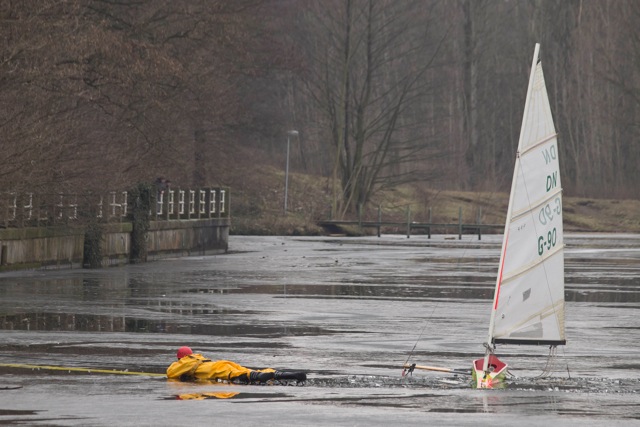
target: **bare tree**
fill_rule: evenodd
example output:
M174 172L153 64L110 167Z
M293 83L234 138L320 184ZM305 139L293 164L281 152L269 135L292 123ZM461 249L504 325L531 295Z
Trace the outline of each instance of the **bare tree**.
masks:
M591 179L587 183L588 187L581 191L593 191L595 187L604 197L637 197L635 185L640 179L640 172L637 167L640 156L640 46L640 32L636 24L640 18L640 4L632 1L606 1L591 5L581 13L593 24L584 27L584 47L581 51L580 62L582 66L590 64L589 70L595 83L589 91L597 96L587 99L592 102L588 123L594 138L588 138L591 153L591 163L585 166ZM592 51L597 52L597 60L588 56L587 44L593 46ZM600 31L591 31L596 27Z
M309 62L307 83L308 93L323 112L333 155L332 168L333 215L341 216L367 202L378 189L417 179L419 169L414 166L432 150L437 138L427 139L425 130L430 124L424 116L416 115L414 109L422 110L427 95L435 91L427 73L435 67L438 50L443 44L444 32L429 33L435 28L416 18L416 3L368 0L329 1L317 2L309 10L304 24L311 36L304 42ZM428 12L423 10L420 14L421 18L429 17Z

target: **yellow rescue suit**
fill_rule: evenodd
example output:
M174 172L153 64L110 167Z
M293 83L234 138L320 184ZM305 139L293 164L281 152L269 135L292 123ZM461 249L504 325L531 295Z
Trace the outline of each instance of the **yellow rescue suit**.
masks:
M237 379L243 381L249 381L252 370L244 367L234 362L225 360L212 361L199 354L190 354L171 364L167 370L167 377L170 379L191 380L195 379L206 380L215 380L232 381ZM269 368L256 371L258 372L275 372L274 369Z

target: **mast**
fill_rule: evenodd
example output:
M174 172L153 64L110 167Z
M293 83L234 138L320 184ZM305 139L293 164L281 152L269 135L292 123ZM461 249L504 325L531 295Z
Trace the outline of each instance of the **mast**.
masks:
M493 338L495 323L495 319L500 292L506 252L509 235L509 227L512 215L514 196L520 163L519 158L524 136L525 127L524 125L530 105L531 98L535 77L535 72L539 54L540 44L536 43L530 72L530 76L524 110L515 163L505 224L499 267L494 294L487 341L485 345L486 349L483 367L483 371L487 373L489 362L489 357L492 352L491 347L493 342Z

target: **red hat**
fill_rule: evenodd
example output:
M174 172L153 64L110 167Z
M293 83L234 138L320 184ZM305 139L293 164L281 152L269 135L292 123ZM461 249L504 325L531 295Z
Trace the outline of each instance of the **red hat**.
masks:
M180 347L177 352L177 358L180 359L188 355L190 355L193 353L191 349L192 348L190 348L186 346L182 346L184 347Z

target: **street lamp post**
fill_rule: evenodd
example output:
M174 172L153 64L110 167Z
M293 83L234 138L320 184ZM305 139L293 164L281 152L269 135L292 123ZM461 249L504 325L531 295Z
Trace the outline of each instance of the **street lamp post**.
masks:
M284 213L286 216L287 212L288 190L288 184L289 164L290 142L290 136L296 136L300 133L296 130L289 130L287 133L287 150L286 159L285 182L284 205Z

